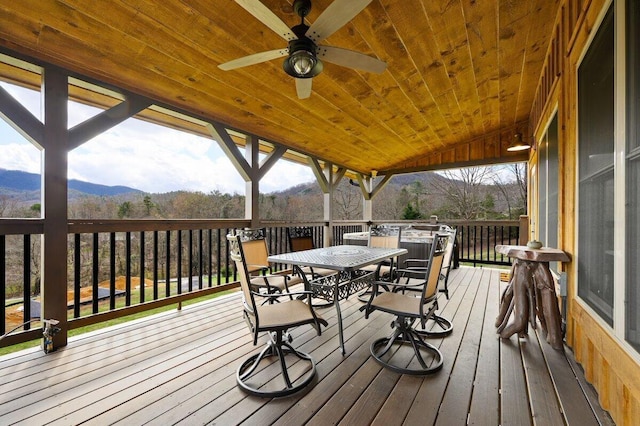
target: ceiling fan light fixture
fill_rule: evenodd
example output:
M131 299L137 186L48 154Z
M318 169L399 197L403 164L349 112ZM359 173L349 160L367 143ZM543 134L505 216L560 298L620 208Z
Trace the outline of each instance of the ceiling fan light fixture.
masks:
M527 150L531 148L531 145L523 141L523 137L522 133L518 132L519 133L515 133L512 141L507 148L507 151L512 152L522 151Z
M316 57L310 52L305 50L301 50L293 53L288 59L293 69L297 75L297 77L303 77L307 75L311 72L317 61Z
M311 78L317 75L322 71L323 67L322 61L319 60L316 54L317 45L305 35L309 27L303 23L292 28L292 30L299 38L289 41L289 56L283 61L283 68L288 75L297 78Z

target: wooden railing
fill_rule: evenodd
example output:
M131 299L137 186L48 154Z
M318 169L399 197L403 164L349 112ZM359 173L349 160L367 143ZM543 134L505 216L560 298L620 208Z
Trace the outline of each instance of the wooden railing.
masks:
M479 221L451 220L436 222L411 220L413 221L374 222L374 224L391 223L407 226L414 224L428 224L432 225L445 224L457 229L457 237L458 245L457 258L459 262L466 262L475 266L480 264L497 265L510 265L510 259L495 252L495 244L507 244L516 245L521 243L521 236L526 235L528 231L522 229L523 223L517 220L511 221ZM368 229L369 224L364 222L348 221L350 222L334 222L332 234L334 244L343 244L342 235L349 232L360 232ZM524 221L524 225L528 222Z
M180 305L183 301L237 287L236 277L226 244L226 236L232 229L248 227L251 221L243 220L69 220L67 284L64 290L68 292L68 328L72 329L167 305ZM20 331L0 341L0 347L41 337L38 320L40 313L40 242L43 231L43 220L0 219L0 319L0 330L3 334L24 323ZM446 221L458 229L459 261L474 264L509 264L509 260L496 253L492 248L497 244L517 244L520 232L518 221L474 222ZM267 229L270 254L289 252L286 229L291 226L309 226L313 228L315 246L322 247L328 235L332 245L342 244L344 233L368 230L369 223L358 221L334 222L330 230L326 222L307 223L263 222L261 226ZM400 221L404 225L430 222ZM274 265L276 271L287 265Z

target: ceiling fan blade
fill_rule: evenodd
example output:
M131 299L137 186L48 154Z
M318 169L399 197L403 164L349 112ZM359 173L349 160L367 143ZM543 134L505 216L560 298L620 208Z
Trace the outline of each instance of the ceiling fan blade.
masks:
M219 68L226 71L248 66L268 61L282 57L286 56L288 53L288 49L286 48L284 49L279 49L257 53L243 57L218 65Z
M311 94L312 84L312 78L295 78L296 85L296 89L297 93L299 99L305 99L309 98Z
M315 22L310 27L306 34L311 39L316 43L321 41L328 37L343 26L370 4L372 0L334 0L321 14Z
M257 19L287 41L297 39L297 37L285 23L267 7L258 0L236 0L234 1L246 10Z
M342 66L369 72L378 73L378 74L384 72L387 66L385 62L359 52L349 50L330 46L318 46L317 56L322 60Z

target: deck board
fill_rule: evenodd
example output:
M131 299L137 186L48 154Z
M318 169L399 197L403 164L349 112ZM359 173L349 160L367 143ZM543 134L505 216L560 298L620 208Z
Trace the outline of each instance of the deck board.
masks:
M246 395L236 386L235 373L240 361L260 349L254 346L241 315L239 293L71 338L67 347L46 356L38 348L0 357L0 424L127 424L243 424L247 425L358 424L398 425L451 424L598 424L598 417L607 418L598 405L591 409L594 398L572 359L570 350L555 351L531 329L526 339L499 340L494 325L500 298L499 269L463 267L450 273L450 299L440 296L440 314L453 321L454 331L449 337L428 340L439 347L444 356L443 370L431 376L423 377L397 374L381 367L370 357L370 345L376 339L390 334L392 316L376 311L367 320L359 309L362 304L354 297L342 302L346 356L338 348L336 313L332 307L317 310L330 323L319 337L311 326L292 330L295 345L312 355L317 364L318 376L313 386L301 393L286 398L266 399ZM277 368L271 365L261 370L260 377L264 382L279 380ZM303 363L294 363L292 369L305 368Z
M445 393L464 333L475 295L477 281L475 281L473 286L466 284L467 280L461 279L453 292L450 285L450 301L442 312L442 316L446 317L453 323L453 332L443 340L439 348L445 358L442 370L437 374L425 377L413 403L405 419L406 424L435 424L437 418L441 400ZM478 280L481 275L481 269L475 270L470 269L465 271L469 281ZM457 306L455 310L456 315L452 316L452 309L446 309L452 306Z
M478 282L478 286L459 350L456 359L455 366L451 373L450 379L441 403L437 420L437 424L447 425L454 424L466 424L468 410L461 410L460 407L469 407L475 378L476 367L482 335L482 328L486 307L486 297L491 279L491 273L484 270ZM489 337L495 340L495 335Z
M500 293L499 279L492 277L488 287L485 311L485 315L482 326L482 335L479 349L472 397L468 419L470 425L490 426L499 424L499 402L500 374L499 341L496 335L495 320L498 314ZM493 274L499 273L493 270Z

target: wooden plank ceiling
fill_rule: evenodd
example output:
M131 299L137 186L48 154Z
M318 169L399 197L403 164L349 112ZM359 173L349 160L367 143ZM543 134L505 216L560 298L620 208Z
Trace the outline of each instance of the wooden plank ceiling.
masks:
M286 42L232 0L192 0L150 1L23 0L0 3L0 46L183 109L361 173L431 168L435 165L462 164L478 160L496 162L523 157L509 157L505 150L509 138L516 130L527 134L527 123L558 5L558 0L375 0L350 22L325 40L323 44L359 51L385 61L389 65L383 74L368 74L325 62L324 72L314 78L311 98L298 100L293 79L283 72L281 59L231 71L221 71L217 65L242 56L286 46ZM299 24L290 0L261 0L289 26ZM315 0L308 21L312 23L333 0Z

